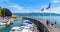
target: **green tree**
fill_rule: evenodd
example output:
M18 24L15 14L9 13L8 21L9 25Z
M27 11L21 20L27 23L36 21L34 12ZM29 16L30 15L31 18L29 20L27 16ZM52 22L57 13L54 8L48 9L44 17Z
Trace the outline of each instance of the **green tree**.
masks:
M0 16L2 16L2 7L0 7Z

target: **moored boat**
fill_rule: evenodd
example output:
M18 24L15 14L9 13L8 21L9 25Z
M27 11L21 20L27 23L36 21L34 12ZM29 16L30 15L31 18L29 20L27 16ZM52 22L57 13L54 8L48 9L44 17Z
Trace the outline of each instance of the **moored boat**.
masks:
M9 31L12 32L21 32L21 31L20 27L14 27Z
M31 27L32 23L32 22L28 20L24 20L23 23L23 25L29 26L30 25Z
M5 26L6 28L6 23L0 23L0 29L4 28Z

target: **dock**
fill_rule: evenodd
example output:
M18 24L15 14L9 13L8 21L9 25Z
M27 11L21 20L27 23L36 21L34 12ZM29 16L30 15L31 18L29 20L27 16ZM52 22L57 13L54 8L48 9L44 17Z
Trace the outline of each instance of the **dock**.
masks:
M39 31L34 23L33 24L34 28L34 32L39 32Z
M27 19L33 22L37 27L39 31L40 32L60 32L60 29L59 28L55 28L55 26L47 26L46 21L45 21L38 19L34 19L26 17L23 18L26 19Z
M42 24L46 26L47 29L51 32L60 32L60 29L59 28L55 28L55 26L48 26L46 25L46 21L39 20Z

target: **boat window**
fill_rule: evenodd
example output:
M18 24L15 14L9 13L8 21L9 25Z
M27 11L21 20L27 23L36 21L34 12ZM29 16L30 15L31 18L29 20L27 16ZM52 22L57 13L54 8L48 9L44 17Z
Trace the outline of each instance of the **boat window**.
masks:
M12 29L12 31L15 31L15 29Z
M17 29L17 31L22 31L18 29Z

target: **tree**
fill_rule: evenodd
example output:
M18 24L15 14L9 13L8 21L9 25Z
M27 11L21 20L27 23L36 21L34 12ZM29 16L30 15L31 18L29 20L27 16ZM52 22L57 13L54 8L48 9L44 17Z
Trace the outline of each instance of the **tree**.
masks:
M2 7L0 7L0 16L2 16Z
M2 11L2 16L5 16L3 17L7 16L10 17L8 16L12 16L12 13L9 9L5 8L4 8L2 9L3 13Z

